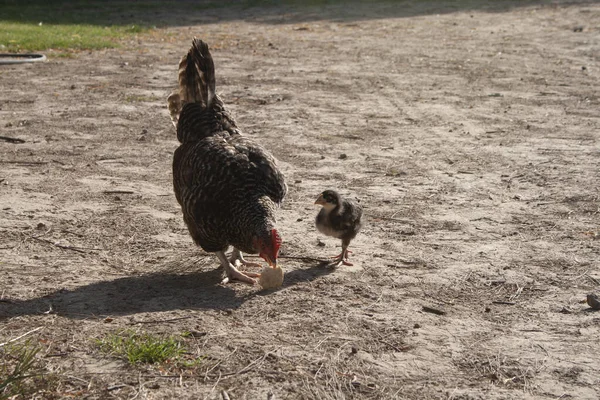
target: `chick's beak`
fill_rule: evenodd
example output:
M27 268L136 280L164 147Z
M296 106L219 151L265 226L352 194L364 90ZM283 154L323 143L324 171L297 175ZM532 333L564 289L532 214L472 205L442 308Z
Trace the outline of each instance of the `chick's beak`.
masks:
M314 204L317 205L324 205L326 202L323 197L324 196L320 195L319 196L317 199Z

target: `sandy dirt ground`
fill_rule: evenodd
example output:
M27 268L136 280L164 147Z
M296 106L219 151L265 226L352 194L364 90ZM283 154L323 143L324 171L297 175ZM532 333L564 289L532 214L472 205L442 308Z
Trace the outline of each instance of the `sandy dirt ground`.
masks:
M27 338L43 348L38 357L55 381L37 398L221 399L225 390L231 399L597 399L600 395L600 315L585 304L586 293L600 290L600 4L596 2L472 2L377 3L348 6L220 9L164 16L169 26L124 43L120 49L77 54L74 58L49 57L48 63L0 67L0 124L3 136L22 139L25 143L0 142L0 343L40 327ZM194 35L209 42L216 63L217 89L244 131L275 154L289 184L289 194L279 215L285 283L282 289L268 293L244 284L221 285L217 258L193 246L172 191L171 155L178 145L166 106L166 97L176 85L178 59L187 51ZM340 242L319 234L314 226L316 196L327 187L362 200L367 225L352 244L354 267L329 268L319 261L339 252ZM124 330L181 337L194 366L156 365L134 367L99 350L94 340Z

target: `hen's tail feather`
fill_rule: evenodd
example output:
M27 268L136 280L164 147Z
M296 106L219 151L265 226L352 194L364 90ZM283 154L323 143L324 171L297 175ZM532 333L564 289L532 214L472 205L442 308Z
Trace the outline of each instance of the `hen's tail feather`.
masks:
M182 58L179 65L179 77L180 97L183 105L189 103L199 103L207 108L211 107L215 94L215 82L214 63L207 44L201 40L195 38L191 47L187 55Z

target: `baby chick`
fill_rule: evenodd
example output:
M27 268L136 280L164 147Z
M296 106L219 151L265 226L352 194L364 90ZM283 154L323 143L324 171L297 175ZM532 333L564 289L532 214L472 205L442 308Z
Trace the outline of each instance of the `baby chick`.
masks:
M363 209L356 201L344 199L335 191L331 190L326 190L320 194L314 204L323 206L316 218L316 227L322 233L342 240L342 251L338 256L334 257L334 261L338 266L342 265L354 265L348 261L348 247L351 240L353 240L362 227L361 218Z

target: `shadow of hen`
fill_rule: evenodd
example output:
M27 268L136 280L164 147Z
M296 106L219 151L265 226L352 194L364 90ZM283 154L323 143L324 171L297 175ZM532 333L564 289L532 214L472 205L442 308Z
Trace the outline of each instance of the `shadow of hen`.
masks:
M206 270L199 270L199 260L185 259L168 262L158 267L153 273L100 281L71 289L60 289L46 295L26 300L3 300L0 304L0 320L23 315L40 315L52 313L74 319L100 318L107 316L123 316L149 312L162 312L176 310L224 310L237 309L246 301L257 295L267 295L273 291L262 291L247 293L237 293L234 287L220 285L222 269L215 269L210 265L206 265ZM283 289L302 282L311 281L321 276L331 273L333 269L324 267L324 262L307 267L286 272Z

